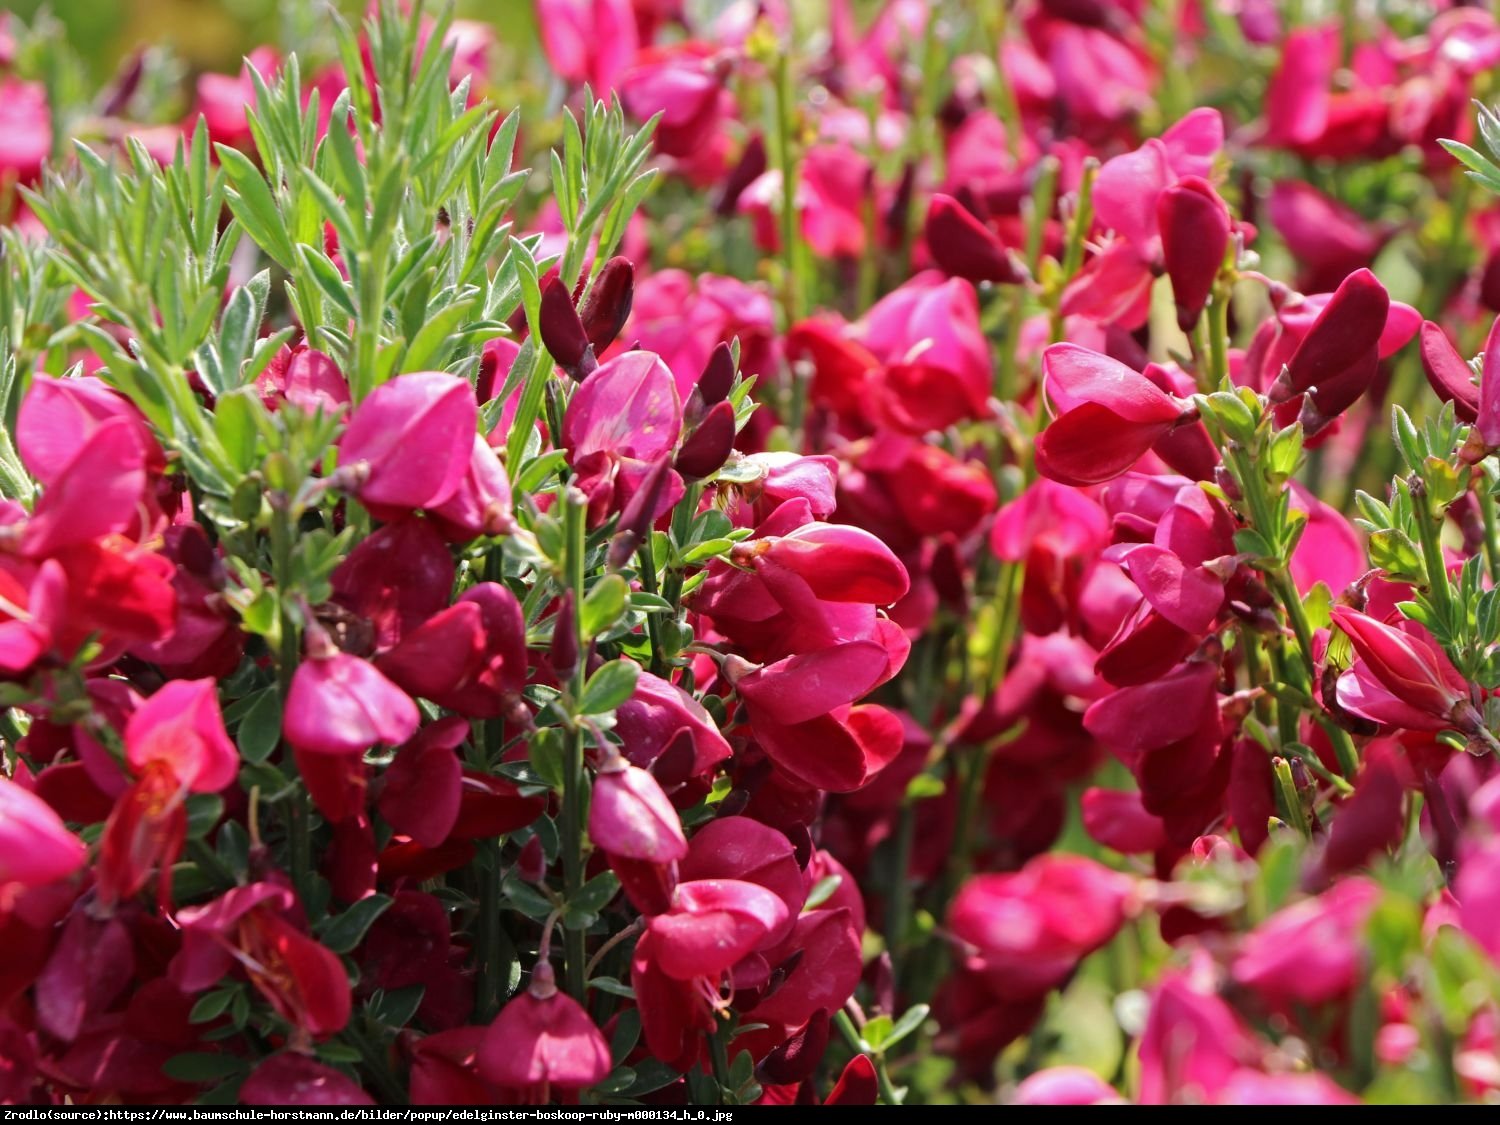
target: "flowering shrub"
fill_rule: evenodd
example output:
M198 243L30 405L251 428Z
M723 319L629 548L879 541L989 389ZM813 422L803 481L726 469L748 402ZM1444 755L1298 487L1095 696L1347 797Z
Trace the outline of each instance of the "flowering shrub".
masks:
M186 115L160 51L137 54L94 96L53 24L0 24L0 674L0 1104L680 1104L1456 1102L1500 1097L1500 461L1500 121L1483 101L1500 58L1500 25L1479 7L1314 20L1321 6L1077 2L686 5L538 0L536 45L440 10L386 0L289 52L259 46L238 74L199 74Z

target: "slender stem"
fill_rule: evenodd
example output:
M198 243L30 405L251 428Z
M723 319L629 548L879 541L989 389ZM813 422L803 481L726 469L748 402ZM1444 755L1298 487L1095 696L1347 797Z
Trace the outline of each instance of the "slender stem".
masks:
M725 1095L728 1091L730 1079L730 1070L724 1038L723 1027L715 1027L714 1033L709 1034L710 1051L712 1071L718 1088L718 1104L725 1104Z
M1227 383L1229 376L1228 350L1229 340L1228 320L1229 292L1227 284L1222 284L1215 289L1210 307L1209 346L1211 389L1216 391Z
M573 900L581 890L584 880L583 845L583 790L586 783L584 768L585 730L576 724L567 741L568 760L565 764L562 809L562 852L567 901ZM587 499L570 487L565 495L566 565L566 584L573 594L575 607L583 605L586 541ZM582 929L566 928L565 933L565 966L567 990L576 1001L583 1002L586 994L586 934ZM579 631L578 644L579 655L570 686L570 693L576 705L582 699L587 673L586 639L582 631L582 613L574 613L574 620Z
M645 918L637 918L624 928L613 935L598 948L589 960L585 970L585 977L591 979L595 970L607 955L620 945L642 932L645 926Z
M659 595L658 575L654 557L653 534L649 529L643 537L638 552L640 579L644 592L654 595ZM653 675L665 679L669 673L666 661L661 632L660 614L650 612L646 615L646 625L651 648L651 671Z
M1283 758L1278 758L1273 761L1273 772L1282 798L1295 826L1304 837L1311 838L1311 828L1299 794L1296 788L1289 762Z
M270 532L273 574L280 610L280 643L277 665L278 695L284 706L299 657L300 640L291 602L291 569L293 516L290 499L280 494L272 496ZM292 884L304 903L310 901L312 860L311 853L311 810L309 793L305 785L298 785L288 800L287 826ZM287 763L296 766L288 747L285 756Z
M1497 518L1495 497L1490 492L1491 483L1487 474L1478 481L1477 491L1483 520L1484 534L1483 548L1489 577L1492 584L1500 584L1500 543L1497 543Z
M359 1053L366 1069L385 1104L403 1106L409 1104L409 1099L401 1083L392 1072L387 1058L382 1052L383 1048L374 1042L352 1022L344 1029L343 1037L353 1045Z
M1426 497L1413 490L1414 516L1428 580L1428 591L1434 607L1445 626L1451 627L1455 621L1453 599L1439 537L1443 518L1441 512L1437 517L1436 525L1430 518L1426 506Z
M901 978L901 968L910 936L912 899L909 871L915 828L915 811L912 801L903 801L893 848L889 896L887 906L887 939L892 957L892 969L895 980L899 982Z

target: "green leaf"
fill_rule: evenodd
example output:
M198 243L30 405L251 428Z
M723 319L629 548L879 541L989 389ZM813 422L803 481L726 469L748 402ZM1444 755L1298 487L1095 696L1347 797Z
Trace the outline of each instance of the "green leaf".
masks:
M215 430L231 466L242 473L248 473L256 466L259 434L255 414L260 405L258 395L253 388L239 387L220 395L215 406L214 419Z
M633 696L640 671L639 666L626 658L608 662L592 675L587 682L580 705L581 713L589 715L605 714L613 711Z
M419 1008L425 992L425 985L417 984L377 994L371 1001L368 1007L371 1014L378 1022L389 1028L400 1028L409 1024Z
M646 1058L635 1066L636 1076L635 1082L621 1094L627 1097L639 1097L663 1088L677 1081L682 1075L666 1064L654 1058Z
M569 902L569 906L585 913L598 914L618 893L620 886L619 880L611 871L605 871L589 880Z
M202 839L222 818L224 810L224 800L216 794L195 794L187 797L188 839Z
M594 977L589 980L589 988L627 999L635 999L635 991L630 985L611 977Z
M231 209L249 236L274 260L290 273L295 270L298 258L276 202L261 172L248 157L234 147L216 143L215 148L223 168L234 190L228 199Z
M454 345L452 338L458 325L464 321L474 307L472 299L456 302L430 315L425 325L411 341L401 366L402 373L439 369L452 352Z
M1276 554L1270 544L1258 530L1251 528L1242 528L1234 533L1234 544L1238 552L1252 556L1256 559L1273 559Z
M619 574L607 574L593 585L583 600L580 616L580 624L585 638L592 639L607 631L623 614L630 591L628 583Z
M360 944L369 928L379 916L392 905L393 899L385 895L375 894L355 902L345 912L330 919L319 928L321 942L334 953L343 954L351 952Z
M225 1013L240 990L237 985L213 990L201 997L194 1005L189 1014L189 1022L194 1023L205 1023L212 1022Z
M884 1042L883 1047L887 1051L893 1046L920 1028L931 1012L928 1004L918 1004L907 1010L894 1024Z
M200 1052L190 1052L172 1056L161 1067L162 1073L178 1081L198 1084L218 1081L231 1076L245 1073L250 1068L247 1060L231 1055Z
M282 712L277 689L273 686L260 693L255 702L241 721L236 733L236 738L242 757L253 763L266 762L281 740Z
M842 875L834 874L820 879L809 892L802 908L803 912L816 909L828 901L842 883Z

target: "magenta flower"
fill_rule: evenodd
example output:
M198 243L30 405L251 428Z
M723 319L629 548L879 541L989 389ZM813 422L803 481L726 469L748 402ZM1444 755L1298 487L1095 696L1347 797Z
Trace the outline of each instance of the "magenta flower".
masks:
M1122 474L1144 456L1158 440L1192 418L1190 405L1160 389L1154 382L1118 361L1072 344L1055 344L1044 352L1045 390L1058 416L1037 438L1035 450L1038 471L1052 480L1077 486L1102 483Z
M239 767L239 752L227 734L220 711L215 679L204 679L192 681L176 680L167 683L131 714L125 729L126 761L137 771L153 760L167 763L182 784L194 792L212 793L223 789L234 781Z
M1348 993L1358 981L1365 952L1364 926L1380 897L1380 888L1368 879L1350 877L1316 898L1305 899L1276 913L1243 940L1232 970L1236 982L1253 990L1269 1004L1280 1008L1327 1003Z
M63 878L77 870L85 860L85 846L66 827L53 809L39 797L9 779L0 777L0 885L40 886Z
M950 910L949 927L963 945L968 968L981 973L1002 996L1018 1000L1043 994L1064 981L1082 958L1110 940L1125 920L1133 881L1086 858L1050 854L1033 859L1017 873L975 876L961 889Z
M590 839L608 855L665 865L688 855L688 845L677 813L651 773L617 758L601 767L595 778L590 800L588 830Z
M285 704L283 734L301 752L359 755L378 743L399 745L414 735L419 724L419 714L412 699L368 662L337 650L320 630L316 636L310 629L308 658L296 669Z
M1024 268L991 230L950 195L934 194L927 214L924 237L934 261L946 274L976 283L1019 284L1024 276Z
M557 990L551 965L543 962L535 968L529 989L507 1002L484 1035L475 1058L479 1072L486 1081L546 1102L549 1090L574 1091L600 1082L611 1071L610 1045L582 1007L569 996Z
M372 1106L377 1104L359 1085L337 1069L318 1062L310 1057L292 1052L281 1052L261 1062L240 1087L239 1104L250 1106Z
M1019 1084L1010 1103L1018 1105L1081 1106L1114 1103L1120 1100L1118 1092L1091 1071L1079 1066L1054 1066L1035 1072Z
M1346 710L1376 722L1409 729L1434 731L1464 725L1466 710L1471 710L1468 683L1425 629L1413 621L1402 621L1399 626L1387 625L1345 606L1333 607L1333 623L1349 637L1357 658L1351 669L1339 676L1337 691L1339 704Z
M458 488L471 461L473 435L477 427L477 406L472 387L464 380L438 371L400 375L375 389L355 410L339 447L341 470L349 478L353 494L376 514L396 514L444 504Z

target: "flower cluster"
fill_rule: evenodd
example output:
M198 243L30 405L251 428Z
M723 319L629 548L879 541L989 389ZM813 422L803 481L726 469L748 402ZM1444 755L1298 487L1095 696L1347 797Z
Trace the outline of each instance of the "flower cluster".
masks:
M1339 1103L1500 1100L1500 204L1500 120L1484 103L1500 60L1500 23L1484 8L1287 10L1275 4L902 0L822 6L535 0L535 42L420 2L374 1L360 23L186 83L153 47L84 99L80 62L52 22L0 21L0 1056L0 1104L490 1105Z

